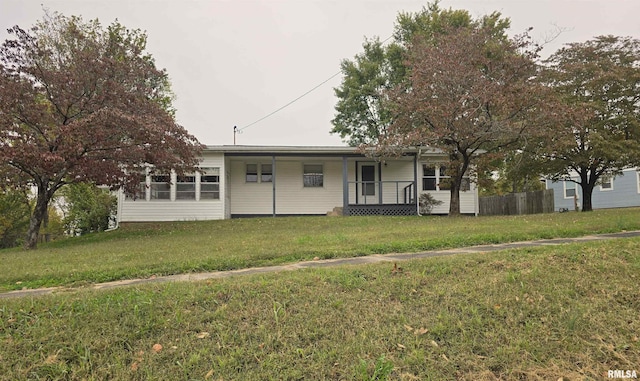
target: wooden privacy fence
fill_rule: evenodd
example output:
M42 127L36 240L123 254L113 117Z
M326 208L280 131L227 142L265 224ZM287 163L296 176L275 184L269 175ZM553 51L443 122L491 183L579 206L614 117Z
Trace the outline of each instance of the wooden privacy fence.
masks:
M515 193L499 196L479 197L479 215L514 215L544 213L550 213L554 211L554 196L553 189L537 191L530 192Z

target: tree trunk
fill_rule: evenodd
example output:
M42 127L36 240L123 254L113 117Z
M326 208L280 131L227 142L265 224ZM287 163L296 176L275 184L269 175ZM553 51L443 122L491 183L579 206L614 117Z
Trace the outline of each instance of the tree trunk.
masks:
M37 246L39 233L42 222L46 215L50 197L46 188L39 186L37 193L36 204L30 219L30 222L25 241L24 248L27 249L35 249Z
M460 216L460 195L459 188L458 184L455 184L455 182L452 182L450 190L450 201L449 216Z
M591 211L593 210L592 205L592 196L594 187L595 186L589 183L585 183L587 184L581 184L583 196L582 203L582 212L586 212Z

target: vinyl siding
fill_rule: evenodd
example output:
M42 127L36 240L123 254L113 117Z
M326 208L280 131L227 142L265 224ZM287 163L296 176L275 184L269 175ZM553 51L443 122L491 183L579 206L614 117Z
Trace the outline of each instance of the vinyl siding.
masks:
M438 163L446 162L446 157L433 157L432 160L422 161L418 163L417 173L418 183L417 185L419 193L429 193L437 200L442 201L442 204L434 207L431 213L434 214L448 214L449 210L451 195L449 190L432 191L422 191L422 166L431 162ZM478 215L478 196L477 185L473 181L470 185L470 190L460 192L460 213Z
M623 174L616 177L612 180L612 189L608 190L603 190L600 185L596 185L593 191L592 198L592 205L594 209L609 208L640 206L640 193L638 181L638 174L635 168L623 170ZM547 189L554 189L554 195L555 211L565 208L571 211L575 209L573 198L564 198L565 185L563 181L553 182L547 179L546 183ZM582 198L583 196L581 187L577 184L576 189L578 196L578 206L582 207Z
M460 214L477 214L477 192L474 186L470 191L460 192ZM436 191L422 192L425 193L430 193L435 199L443 202L444 203L433 208L432 214L449 214L450 194L450 190L444 191Z
M202 168L220 168L220 198L217 200L203 200L199 201L183 200L149 200L141 199L133 200L125 198L122 192L118 192L119 203L118 218L120 222L174 221L224 219L224 213L225 182L224 175L225 172L223 154L219 153L205 153L199 166Z
M337 206L342 206L342 160L337 158L318 158L278 157L275 167L276 203L276 214L325 214ZM246 164L260 163L271 163L271 158L244 158L230 160L230 171L231 215L273 215L273 183L249 183L245 181ZM321 164L323 168L323 187L303 187L303 168L304 164Z

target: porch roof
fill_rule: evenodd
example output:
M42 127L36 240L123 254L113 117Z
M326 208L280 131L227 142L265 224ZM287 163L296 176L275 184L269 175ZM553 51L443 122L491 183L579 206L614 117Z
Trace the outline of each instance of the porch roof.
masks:
M293 156L297 155L302 156L366 156L358 147L342 146L271 146L249 145L207 145L204 151L213 152L219 152L231 156ZM400 151L406 155L413 155L420 154L421 156L438 155L442 155L443 151L439 149L427 148L407 148Z

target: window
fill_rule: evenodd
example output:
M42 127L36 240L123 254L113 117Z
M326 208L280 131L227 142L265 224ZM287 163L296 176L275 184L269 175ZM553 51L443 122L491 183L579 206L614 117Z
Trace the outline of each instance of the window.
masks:
M422 181L423 183L422 190L437 190L436 183L437 185L437 179L436 174L435 167L424 164L423 167L423 177Z
M257 164L247 164L246 167L246 182L257 182L258 180L258 168Z
M136 189L131 192L125 192L125 195L126 199L133 200L137 200L139 199L146 200L146 188L147 190L146 181L146 177L143 172L142 174L141 172L139 182L136 188Z
M569 181L565 181L563 182L564 186L564 198L573 198L577 196L576 189L576 183Z
M203 168L201 173L200 182L200 200L220 200L220 168Z
M450 190L451 186L451 180L450 176L446 173L446 167L442 165L439 169L439 174L438 183L437 185L439 190Z
M176 187L176 200L195 200L196 192L196 183L195 176L181 176L177 178Z
M318 164L304 164L303 169L303 187L323 187L323 166Z
M200 199L216 199L214 200L220 199L219 184L219 175L206 175L201 177L201 190Z
M261 164L261 168L260 181L263 182L272 182L273 180L272 164Z
M451 178L447 173L447 168L444 166L437 167L423 163L422 191L437 191L450 190L451 186ZM461 187L460 191L469 191L471 188L471 182L469 176L464 176L462 179L460 187Z
M605 177L601 178L601 184L600 189L601 191L605 191L612 190L613 188L613 179L609 177Z
M170 198L171 185L170 182L170 175L155 175L151 176L150 193L150 199L154 199L169 200Z

